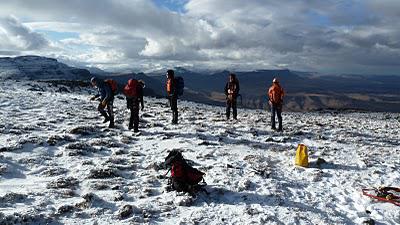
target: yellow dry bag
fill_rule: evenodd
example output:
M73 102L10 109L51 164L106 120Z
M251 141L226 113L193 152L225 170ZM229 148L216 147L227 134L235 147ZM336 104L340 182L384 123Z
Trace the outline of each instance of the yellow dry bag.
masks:
M306 146L303 144L299 144L296 151L295 164L296 165L304 167L308 167L309 163L308 162L308 153L307 146Z

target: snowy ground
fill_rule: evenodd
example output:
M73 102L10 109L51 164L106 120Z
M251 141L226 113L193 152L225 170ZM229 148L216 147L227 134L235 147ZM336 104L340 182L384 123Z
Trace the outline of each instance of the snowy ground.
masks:
M239 110L239 123L224 121L224 108L179 101L180 121L179 125L170 125L171 115L164 99L146 98L146 109L141 114L141 136L135 136L127 128L128 113L124 99L116 99L116 129L108 129L96 111L96 103L89 101L88 90L51 87L47 84L5 81L0 82L0 224L28 223L39 224L133 224L138 223L167 224L360 224L371 219L377 224L400 224L400 207L387 203L376 202L362 195L361 188L383 185L400 186L400 114L374 113L284 113L284 133L275 133L269 127L269 113L261 110ZM194 162L195 167L206 173L207 190L210 194L201 193L195 198L184 194L164 191L168 180L162 178L167 171L160 166L170 149L182 149L185 157ZM306 144L310 151L311 168L298 168L293 165L296 146L300 143Z

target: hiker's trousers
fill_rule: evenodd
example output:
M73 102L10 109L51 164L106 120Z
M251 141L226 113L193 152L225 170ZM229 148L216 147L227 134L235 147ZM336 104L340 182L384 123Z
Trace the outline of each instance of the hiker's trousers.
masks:
M279 125L278 130L282 130L282 104L272 104L271 107L271 127L274 129L276 129L275 120L275 115L277 115L278 119L278 123Z
M106 106L107 110L107 112L103 106L102 107L101 101L98 106L98 110L102 116L111 120L113 117L114 119L113 108L113 100L110 100L107 104Z
M130 109L131 114L130 117L129 125L129 129L132 129L133 126L134 131L138 131L139 121L139 104L136 105L132 104L132 107Z
M230 110L232 107L233 114L233 118L236 119L237 119L237 102L235 98L229 99L228 97L226 104L226 118L229 119L230 117Z
M177 100L178 100L177 96L170 96L169 99L170 106L172 111L172 117L173 115L172 122L173 123L175 124L178 123L178 113Z

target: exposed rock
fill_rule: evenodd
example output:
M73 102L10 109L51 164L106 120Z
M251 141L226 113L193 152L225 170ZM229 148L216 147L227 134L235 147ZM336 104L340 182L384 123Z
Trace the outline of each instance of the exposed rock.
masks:
M36 212L31 212L24 214L19 213L15 213L11 215L4 215L4 214L0 212L0 224L3 225L7 225L28 224L57 224L54 218L50 218L41 214L39 214Z
M71 129L69 133L73 134L84 135L89 135L95 133L98 129L96 127L90 126L81 126L77 127L76 127L72 129Z
M57 210L58 215L59 214L63 214L70 213L76 210L76 208L74 206L70 205L64 205L60 206Z
M190 206L193 202L194 200L192 196L184 195L182 196L177 196L174 201L175 205L182 206Z
M247 179L243 180L241 180L238 184L238 190L241 191L249 190L251 186L251 181Z
M23 194L21 194L17 193L11 192L6 194L2 197L0 197L0 202L3 203L20 203L24 202L28 198L27 195Z
M59 189L60 188L68 188L72 189L76 188L76 187L79 183L77 179L72 177L62 178L64 177L62 177L48 183L47 186L49 188Z
M47 176L56 176L65 174L69 171L67 169L58 167L50 167L52 168L48 168L40 173L40 175Z
M110 189L110 187L107 183L101 182L95 182L90 185L91 189L96 190L105 190Z
M51 146L53 146L61 142L69 142L73 141L73 138L67 135L53 135L48 138L46 142Z
M322 158L318 158L316 162L316 164L319 168L322 164L326 164L328 162Z
M98 169L94 169L90 170L90 174L89 174L88 178L95 179L103 179L108 178L119 177L119 176L116 170L112 168L96 168Z
M156 171L162 170L166 168L165 167L164 163L160 162L161 163L153 162L155 163L151 163L147 168L148 169L152 169Z
M371 218L363 222L363 224L370 225L375 225L375 221Z
M117 212L119 213L117 213L120 219L125 219L129 217L133 214L133 206L129 205L125 205Z
M8 168L6 164L0 164L0 175L4 174L5 173L6 173Z

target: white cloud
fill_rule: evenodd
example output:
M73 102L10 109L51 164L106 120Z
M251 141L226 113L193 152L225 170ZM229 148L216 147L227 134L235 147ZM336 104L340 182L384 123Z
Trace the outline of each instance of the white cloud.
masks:
M400 55L400 30L396 22L400 17L400 4L397 0L365 1L351 0L347 1L335 0L320 1L316 0L283 0L279 1L271 0L193 0L187 1L184 12L176 13L155 5L152 1L144 0L72 0L68 1L54 0L40 0L32 1L14 0L2 3L0 15L8 15L12 13L18 18L23 18L23 23L13 27L22 27L26 29L12 29L9 22L7 26L0 24L0 48L6 52L41 49L38 53L56 56L85 64L99 64L111 68L131 67L147 69L151 66L160 67L160 65L171 66L172 64L206 68L217 68L230 67L246 69L258 69L286 67L298 70L309 70L327 72L359 72L382 71L389 73L400 72L400 63L397 59ZM65 37L55 42L46 41L45 36L34 31L38 30L78 33L77 37Z
M26 51L39 50L44 48L48 46L49 42L40 34L33 31L29 28L20 23L15 17L10 16L8 17L0 18L0 45L1 49L5 50L20 51Z

